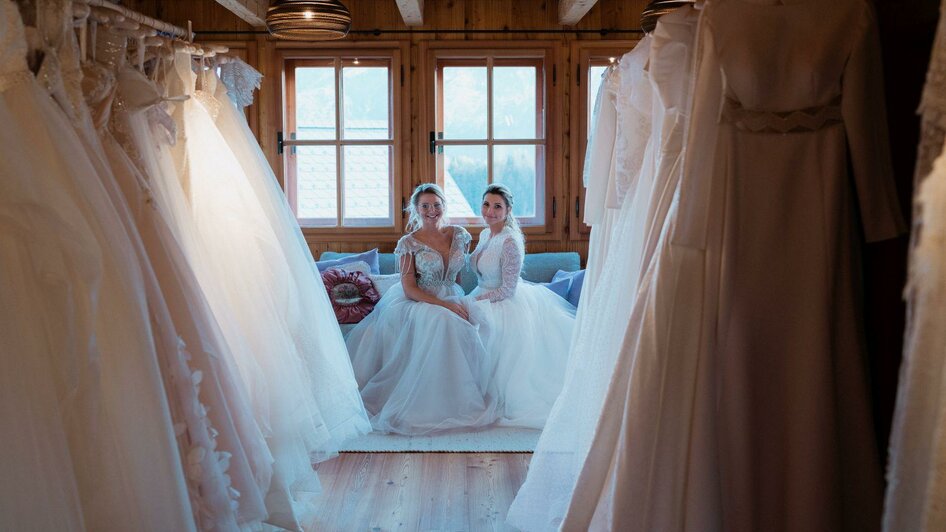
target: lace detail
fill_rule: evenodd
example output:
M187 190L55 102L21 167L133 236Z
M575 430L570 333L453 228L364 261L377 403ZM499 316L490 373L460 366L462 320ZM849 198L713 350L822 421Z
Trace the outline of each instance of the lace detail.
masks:
M490 237L490 228L482 232L476 249L470 258L471 266L477 275L479 287L487 291L478 295L475 299L496 302L513 297L519 282L524 255L523 247L516 235L512 234L509 229L505 229L497 235Z
M722 111L722 119L732 124L738 129L755 133L785 133L815 131L831 125L842 123L843 117L841 112L839 95L830 104L798 110L782 112L761 111L745 109L738 101L727 98Z
M649 55L650 41L651 37L647 36L637 47L622 58L618 70L620 74L620 84L617 90L616 110L617 114L615 143L614 182L613 200L608 205L616 208L622 204L628 192L632 188L641 169L652 128L651 109L651 93L648 77L644 74L643 66Z
M246 107L252 104L254 100L253 95L254 90L260 89L262 81L263 75L251 66L238 58L233 58L220 66L220 77L223 84L227 87L230 98L241 108Z
M213 120L216 120L219 115L221 108L221 103L214 97L212 92L203 89L195 92L194 96L206 109Z
M458 226L453 226L453 238L446 268L443 262L443 258L439 252L415 238L413 233L406 235L399 240L395 249L394 253L400 257L408 254L412 254L416 269L415 276L419 288L431 293L436 293L438 288L442 286L455 284L455 280L460 271L465 265L465 257L472 239L466 230Z

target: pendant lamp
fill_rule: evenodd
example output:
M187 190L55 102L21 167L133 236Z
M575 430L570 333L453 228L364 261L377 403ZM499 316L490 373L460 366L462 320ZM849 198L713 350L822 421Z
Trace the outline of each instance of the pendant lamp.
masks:
M274 0L267 11L266 20L267 28L273 36L283 39L313 41L333 40L345 37L350 30L352 21L349 9L338 0Z

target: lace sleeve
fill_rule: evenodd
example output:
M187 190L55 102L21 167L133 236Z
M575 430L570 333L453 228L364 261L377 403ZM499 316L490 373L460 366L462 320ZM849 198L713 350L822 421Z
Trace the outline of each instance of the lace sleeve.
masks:
M405 235L399 239L395 248L394 253L396 256L395 267L398 273L411 273L413 270L413 259L412 255L419 249L414 239L409 235ZM406 261L409 267L406 269L402 266Z
M500 258L500 264L502 275L502 283L500 287L484 292L476 297L477 301L487 299L492 302L497 302L514 296L519 280L523 259L523 251L514 238L507 238L503 243Z

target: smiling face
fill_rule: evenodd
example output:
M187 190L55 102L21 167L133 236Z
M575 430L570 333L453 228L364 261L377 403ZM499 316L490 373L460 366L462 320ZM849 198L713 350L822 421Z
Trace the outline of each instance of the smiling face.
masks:
M484 198L481 208L481 213L484 220L490 227L493 231L497 231L501 230L506 221L506 217L510 215L510 208L506 203L503 197L498 194L487 193Z
M429 229L434 229L438 227L443 217L444 206L442 200L435 193L424 193L419 196L416 207L417 212L421 219L424 226Z

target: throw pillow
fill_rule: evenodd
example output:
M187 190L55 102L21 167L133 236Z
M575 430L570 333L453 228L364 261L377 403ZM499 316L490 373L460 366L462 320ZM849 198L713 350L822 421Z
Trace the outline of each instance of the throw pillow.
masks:
M398 272L393 274L371 275L369 276L375 287L382 297L391 287L400 282L401 275Z
M329 268L321 274L337 319L340 324L357 323L370 313L380 298L380 295L367 275L357 271L349 272L336 268Z
M361 261L365 262L369 265L371 274L380 274L379 257L379 253L377 248L358 254L350 255L337 259L321 261L317 261L316 265L319 271L323 272L330 268Z
M568 294L566 298L571 304L577 307L579 300L584 278L585 270L581 270L568 272L560 270L555 273L551 282L567 279L569 282Z

